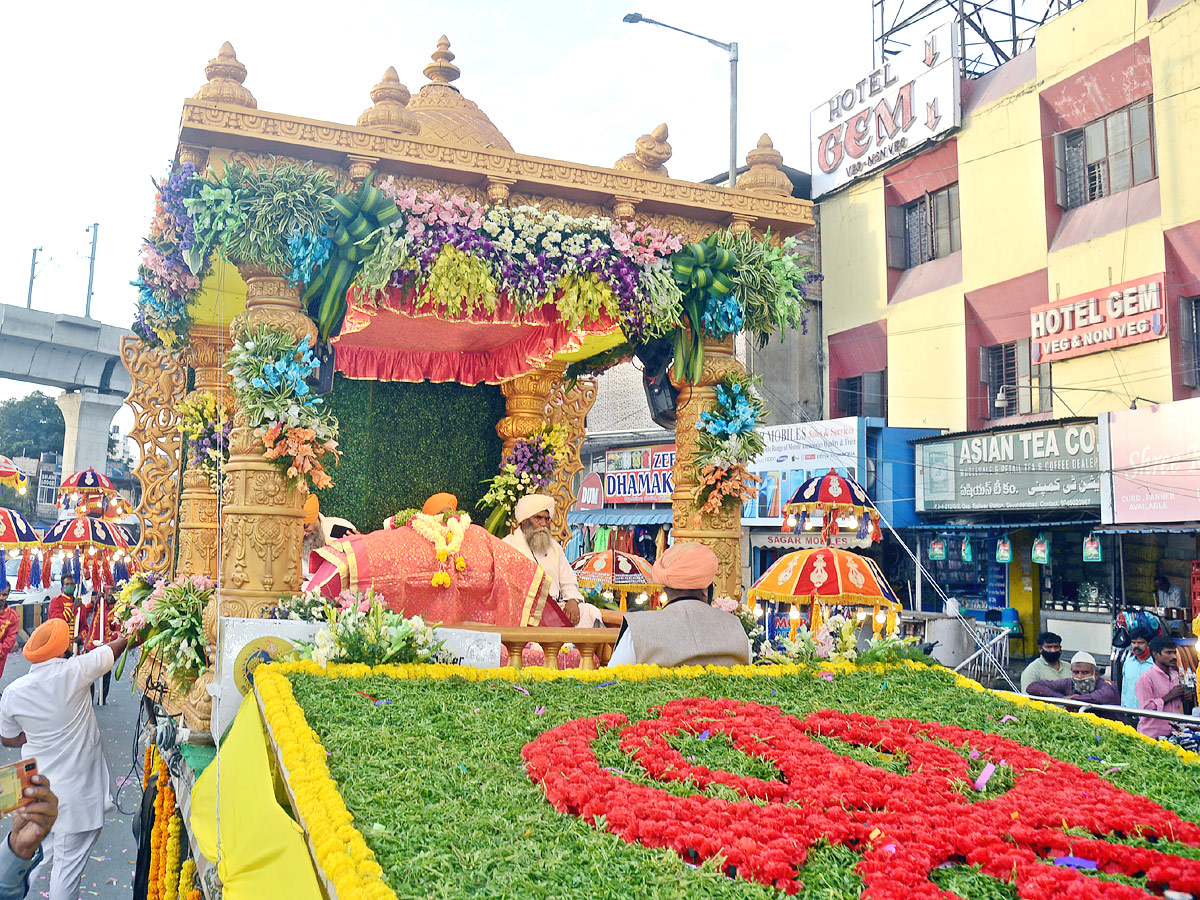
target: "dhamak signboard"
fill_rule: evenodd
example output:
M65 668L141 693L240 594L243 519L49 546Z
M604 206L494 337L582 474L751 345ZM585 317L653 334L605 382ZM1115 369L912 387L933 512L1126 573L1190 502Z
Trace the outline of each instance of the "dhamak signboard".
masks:
M948 23L856 82L849 83L810 114L810 131L812 142L812 195L814 200L862 176L887 165L916 148L949 132L960 124L960 98L959 53L955 27Z
M1167 333L1165 302L1165 275L1161 273L1119 284L1093 293L1080 295L1033 308L1031 312L1031 361L1035 364L1057 361L1163 338Z
M606 471L604 475L604 501L609 504L669 503L674 489L673 473L675 458L675 444L650 447L640 447L606 451Z
M925 442L916 444L917 486L916 509L921 512L1036 510L1100 506L1101 499L1096 422L1083 423L964 435L950 439Z

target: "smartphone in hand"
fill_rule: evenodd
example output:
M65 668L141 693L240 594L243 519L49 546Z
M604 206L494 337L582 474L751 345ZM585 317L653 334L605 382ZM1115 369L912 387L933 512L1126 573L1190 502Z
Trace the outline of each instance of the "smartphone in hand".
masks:
M30 801L22 796L25 789L32 786L31 779L37 772L37 764L35 759L29 758L0 768L0 815L6 814Z

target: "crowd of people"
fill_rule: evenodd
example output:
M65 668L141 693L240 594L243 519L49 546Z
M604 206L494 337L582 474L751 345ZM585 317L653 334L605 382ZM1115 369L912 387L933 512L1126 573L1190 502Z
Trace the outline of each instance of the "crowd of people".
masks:
M1041 632L1037 639L1039 655L1025 667L1021 677L1021 690L1031 696L1063 698L1090 705L1110 708L1094 711L1099 715L1135 723L1138 731L1150 737L1175 743L1192 750L1200 750L1200 732L1153 713L1198 715L1196 688L1197 658L1196 643L1189 627L1185 622L1178 630L1180 640L1155 634L1144 628L1135 629L1129 636L1129 647L1114 655L1112 669L1116 681L1105 678L1094 656L1086 651L1075 652L1068 665L1062 660L1062 637L1054 632ZM1140 716L1134 711L1146 711Z

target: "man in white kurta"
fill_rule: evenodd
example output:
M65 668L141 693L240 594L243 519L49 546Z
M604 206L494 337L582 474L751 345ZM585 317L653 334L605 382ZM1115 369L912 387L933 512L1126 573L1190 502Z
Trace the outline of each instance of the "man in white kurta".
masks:
M558 601L573 624L579 627L604 627L599 608L583 601L576 575L559 543L552 538L550 528L555 506L554 498L543 494L531 494L516 502L515 513L519 528L503 540L540 566L549 578L549 597Z
M63 620L51 619L35 630L23 651L32 664L28 673L14 681L0 696L0 738L5 746L22 747L22 758L35 757L39 773L47 775L59 798L58 816L44 849L46 865L52 863L48 900L77 900L81 877L89 854L103 827L105 813L113 807L111 778L88 687L112 668L116 657L125 650L128 640L124 637L77 656L66 657L71 638Z

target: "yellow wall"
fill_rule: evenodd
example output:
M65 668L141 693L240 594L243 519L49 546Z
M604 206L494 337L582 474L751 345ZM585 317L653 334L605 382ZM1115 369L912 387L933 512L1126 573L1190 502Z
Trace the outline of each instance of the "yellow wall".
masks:
M890 425L963 429L972 418L967 379L977 363L968 356L963 319L964 293L1046 268L1050 300L1093 291L1165 270L1163 230L1200 219L1200 0L1187 0L1164 16L1147 21L1146 0L1089 0L1039 29L1036 41L1036 73L1030 81L965 116L958 140L963 283L887 306L883 172L820 202L825 326L827 335L884 318L888 321L888 408ZM1052 253L1048 249L1040 93L1083 69L1142 39L1150 38L1155 98L1156 155L1162 216ZM1051 364L1055 416L1088 415L1127 407L1134 395L1160 402L1173 399L1170 377L1170 338Z

